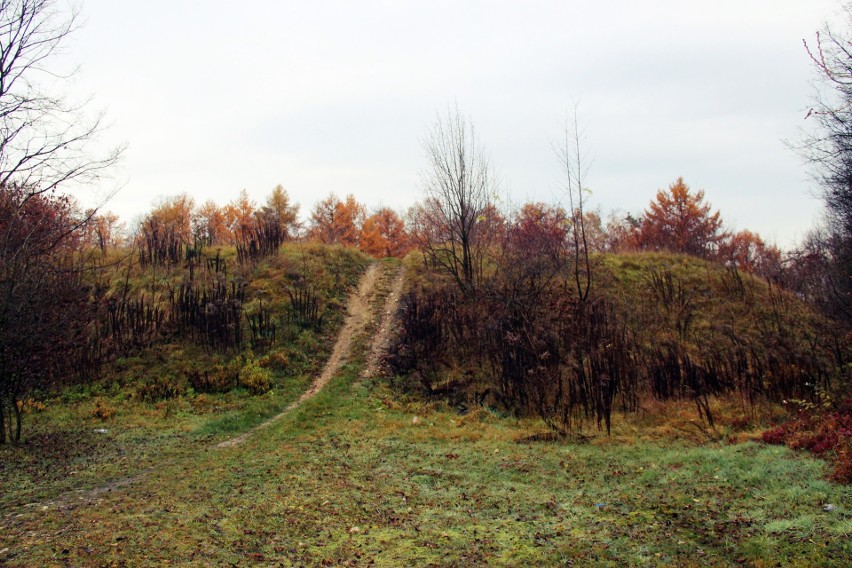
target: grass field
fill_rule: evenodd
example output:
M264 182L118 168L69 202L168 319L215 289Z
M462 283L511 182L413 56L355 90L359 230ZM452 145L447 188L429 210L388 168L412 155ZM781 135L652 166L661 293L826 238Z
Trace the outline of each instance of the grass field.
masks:
M323 392L238 447L215 449L210 442L224 434L210 434L214 414L182 419L179 407L167 419L165 411L152 406L169 428L139 425L124 434L116 432L135 423L131 417L117 416L105 437L138 434L145 456L119 472L111 459L97 467L81 463L87 475L52 475L49 456L31 467L44 472L44 479L16 474L20 458L3 449L0 531L0 564L13 566L266 565L435 566L621 566L625 565L678 566L848 566L852 561L852 489L825 480L826 464L783 448L752 443L695 443L684 439L640 441L621 435L574 442L525 442L543 427L479 409L463 415L437 405L399 398L380 382L357 379L363 360L355 357ZM68 490L94 486L96 477L133 474L132 470L147 472L133 483L94 493ZM79 431L92 431L101 424L90 418Z

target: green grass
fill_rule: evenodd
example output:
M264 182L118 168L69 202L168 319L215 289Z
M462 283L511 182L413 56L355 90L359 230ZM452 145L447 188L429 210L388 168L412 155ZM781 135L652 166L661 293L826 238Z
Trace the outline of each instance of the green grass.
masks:
M338 565L420 566L651 565L845 566L852 560L850 488L823 480L824 464L781 448L753 444L695 446L682 442L621 442L598 438L587 444L517 442L540 428L536 423L505 418L483 410L463 416L433 405L398 400L380 384L364 381L355 386L359 364L355 360L323 392L268 429L257 433L243 446L181 454L140 483L100 497L94 502L65 508L15 507L0 522L0 560L13 566L43 563L160 565L166 562L193 565ZM824 512L826 502L837 508Z
M36 405L28 405L23 424L23 446L0 446L0 511L28 503L56 499L68 491L92 488L201 451L216 441L241 433L277 414L300 395L321 370L344 318L344 300L370 261L364 255L344 248L289 244L282 247L279 255L252 267L248 300L254 301L261 297L273 304L278 316L286 309L287 285L294 278L308 277L320 296L326 316L322 330L303 330L293 335L282 333L268 351L242 356L270 359L271 391L256 397L240 387L226 393L195 393L187 379L188 372L197 369L211 371L244 365L232 352L214 353L185 338L164 337L151 347L134 350L104 367L102 379L54 393L35 393ZM141 287L152 276L176 282L185 276L180 268L141 271L137 268L130 281L132 287ZM174 386L174 394L162 399L141 396L152 383ZM121 269L113 277L123 282Z
M247 430L283 408L306 388L310 374L277 374L273 392L254 398L239 390L217 395L188 394L160 402L142 402L119 382L69 390L27 418L29 446L0 448L0 566L322 565L387 566L847 566L852 564L852 488L826 481L826 463L781 447L761 444L714 442L670 426L688 428L687 406L675 404L651 408L641 416L617 417L612 438L593 431L573 442L528 442L546 428L539 422L477 408L463 415L442 404L399 395L379 380L359 378L364 350L375 329L358 338L356 354L322 392L238 447L215 448L216 442ZM142 473L137 482L93 495L80 491ZM93 417L98 398L116 414L105 421ZM145 360L127 362L128 369L144 366ZM724 439L745 439L738 430Z

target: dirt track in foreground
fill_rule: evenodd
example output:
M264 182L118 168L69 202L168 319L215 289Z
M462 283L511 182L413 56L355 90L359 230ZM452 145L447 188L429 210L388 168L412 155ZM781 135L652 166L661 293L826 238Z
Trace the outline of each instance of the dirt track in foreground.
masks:
M353 338L365 329L372 317L372 300L377 293L376 284L380 277L381 267L375 262L367 270L359 282L358 288L350 297L347 304L347 315L344 325L339 334L332 352L321 374L303 394L277 415L248 431L240 435L217 444L218 448L235 446L243 443L258 430L267 428L322 390L332 378L347 359L351 350ZM401 268L392 290L385 303L380 329L373 342L366 372L374 372L381 353L385 346L392 317L398 301L402 284L402 273Z

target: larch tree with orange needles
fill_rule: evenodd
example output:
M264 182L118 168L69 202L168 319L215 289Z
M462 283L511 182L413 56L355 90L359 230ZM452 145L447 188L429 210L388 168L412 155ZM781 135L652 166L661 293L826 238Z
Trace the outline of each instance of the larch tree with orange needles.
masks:
M732 235L721 244L719 258L732 263L738 268L765 278L771 278L777 276L781 270L781 252L776 246L765 243L758 234L748 230L743 230Z
M235 242L250 239L256 229L257 222L256 217L257 206L255 202L250 199L246 190L241 190L238 198L229 203L224 209L225 221L230 231Z
M310 237L325 244L340 244L346 246L357 246L359 237L366 215L366 208L355 199L354 195L349 194L343 202L335 194L330 194L327 198L317 203L312 211Z
M411 248L409 236L406 231L404 222L392 209L385 207L376 212L365 220L359 236L359 248L364 252L378 258L395 257L403 257Z
M208 200L202 205L198 209L193 217L193 230L196 239L208 246L214 246L226 244L229 240L229 230L224 209L220 207L212 200Z
M123 233L126 227L121 221L118 215L109 211L101 213L91 209L86 211L84 217L88 219L88 223L84 223L81 228L83 235L83 240L88 246L95 247L100 250L102 254L106 254L107 250L120 245L123 240Z
M171 234L182 243L187 244L192 243L192 220L195 208L194 200L186 192L178 195L160 198L143 222L143 231L157 230Z
M723 229L719 211L711 212L711 205L704 202L704 190L692 192L680 176L666 191L660 190L645 212L639 234L639 243L642 248L653 250L666 250L705 258L713 255L727 236Z
M263 221L268 224L274 225L280 233L282 240L286 241L295 237L301 228L298 219L299 205L292 202L288 192L279 184L273 190L262 207L259 213Z

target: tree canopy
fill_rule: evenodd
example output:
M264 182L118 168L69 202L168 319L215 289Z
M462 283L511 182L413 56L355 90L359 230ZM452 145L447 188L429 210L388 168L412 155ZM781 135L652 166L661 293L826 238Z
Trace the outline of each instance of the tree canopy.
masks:
M646 211L639 231L639 243L642 248L654 250L666 250L704 257L712 255L726 236L723 229L719 211L711 212L711 205L704 202L704 190L692 192L680 176L674 183L670 185L668 191L659 190Z

